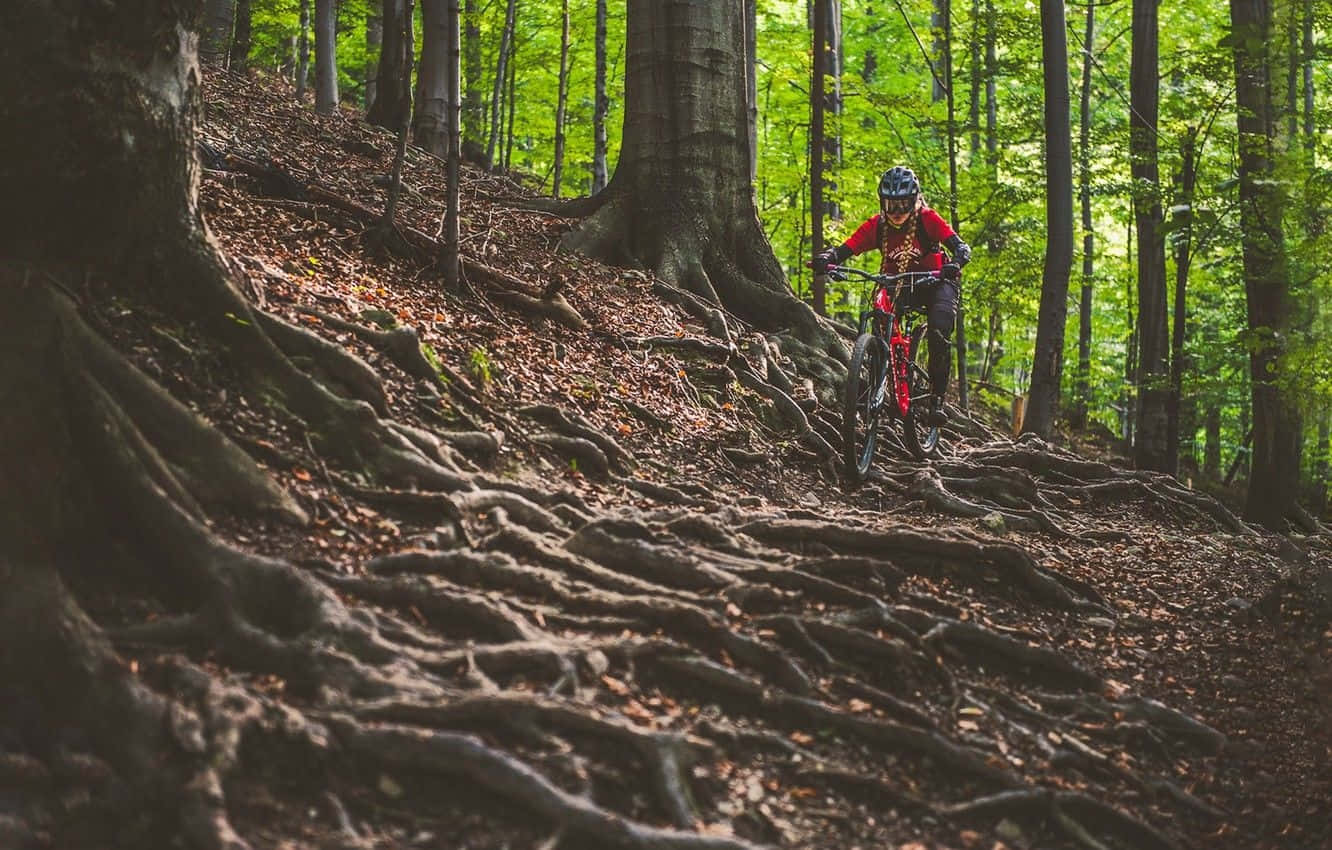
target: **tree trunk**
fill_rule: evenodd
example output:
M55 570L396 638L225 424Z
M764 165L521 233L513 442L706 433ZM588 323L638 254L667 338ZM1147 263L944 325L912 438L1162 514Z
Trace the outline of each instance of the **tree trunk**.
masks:
M1162 219L1157 150L1157 135L1159 91L1157 0L1134 0L1130 90L1130 145L1134 208L1138 246L1138 434L1134 461L1138 468L1173 473L1168 442L1168 335L1164 248L1160 232Z
M1134 278L1130 276L1125 278L1126 329L1124 369L1124 381L1120 396L1123 427L1123 437L1126 448L1132 448L1135 442L1137 401L1135 391L1138 383L1137 360L1138 347L1137 342L1137 310L1135 298ZM1126 230L1126 251L1125 264L1127 268L1133 268L1133 245L1134 223L1130 216Z
M1045 101L1045 148L1047 168L1047 239L1039 316L1031 386L1023 430L1044 437L1050 436L1057 416L1067 303L1067 292L1073 252L1072 167L1067 51L1063 0L1041 0L1041 13Z
M504 134L504 148L502 154L502 169L509 172L512 168L512 155L515 139L516 95L516 87L517 65L515 59L518 44L515 32L508 45L506 95L503 102L507 111L506 128Z
M463 12L462 57L464 84L465 88L463 112L463 147L464 155L468 160L479 161L483 151L485 109L482 86L482 51L479 0L465 0Z
M1204 419L1205 440L1202 473L1209 479L1214 480L1220 475L1221 451L1221 417L1219 407L1212 405L1207 408Z
M987 162L993 168L997 163L997 78L998 74L996 14L992 0L985 0L985 17L986 21L985 48L986 85L985 90L986 114L986 142Z
M744 9L741 0L697 0L666 4L645 0L630 0L627 9L627 55L624 133L619 162L608 187L594 199L597 210L564 240L564 247L598 256L616 264L651 268L662 282L682 287L766 330L793 328L813 347L811 362L822 362L830 385L841 382L842 366L824 364L823 355L846 364L846 345L791 293L759 222L750 178L745 83Z
M824 90L827 60L827 40L828 0L814 0L812 8L812 73L810 95L811 122L809 136L811 216L811 255L822 253L824 245L824 170L825 162L824 129L825 97ZM826 298L827 275L816 273L812 277L811 294L812 308L820 315L827 315Z
M565 143L565 129L570 67L570 21L568 0L563 0L561 10L561 44L555 120L553 183L552 196L557 199L561 198L564 172Z
M396 208L401 195L403 169L410 126L411 112L410 108L403 114L397 133L397 142L390 177L384 214L378 231L380 239L387 242L396 238ZM403 75L399 82L402 100L410 106L412 102L411 83L415 58L414 33L414 0L404 0L403 19L405 26L403 37L405 48L405 65ZM429 0L434 4L442 0Z
M408 57L411 22L408 18L405 0L382 0L382 39L377 76L377 95L367 112L366 119L368 123L396 131L407 121L411 111L411 90L409 82Z
M1178 470L1183 438L1181 424L1183 417L1183 376L1188 365L1185 359L1185 345L1187 325L1186 296L1191 254L1193 190L1196 180L1195 151L1198 128L1188 126L1181 150L1181 167L1175 207L1178 211L1177 228L1174 232L1176 277L1174 296L1170 367L1170 392L1168 404L1167 465L1171 470ZM1191 465L1197 462L1193 454L1194 436L1189 433L1185 455Z
M501 97L503 93L511 42L513 37L516 13L516 0L508 0L504 25L497 57L493 91L491 101L491 125L485 160L488 168L494 168L496 151L499 144L502 127L502 108Z
M1240 162L1240 212L1247 309L1253 422L1253 446L1245 518L1280 531L1295 505L1300 465L1300 422L1293 400L1280 382L1283 341L1291 325L1292 303L1282 221L1283 207L1282 189L1275 175L1274 142L1278 129L1271 79L1272 9L1266 0L1230 0L1232 28L1236 36L1234 49Z
M461 18L458 0L447 0L446 18L447 50L446 94L448 103L447 119L448 131L448 142L446 154L446 208L441 230L443 245L441 262L445 287L456 291L459 284L460 224L459 219L460 197L460 169L462 137L461 44Z
M230 70L236 73L244 73L248 66L248 58L252 43L252 13L251 0L236 0L234 32L230 51L229 66Z
M1095 4L1088 4L1086 14L1081 85L1079 143L1079 194L1083 237L1081 290L1079 304L1078 360L1074 383L1074 396L1069 418L1071 427L1080 430L1087 428L1090 387L1090 365L1092 334L1092 305L1095 244L1091 204L1091 148L1090 139L1091 117L1091 86L1095 29Z
M981 0L972 0L972 27L969 41L970 57L969 77L970 89L968 121L969 139L969 165L974 164L980 149L980 127L981 87L983 76L982 56L983 44L983 21Z
M417 146L441 158L447 158L449 143L448 110L448 77L450 70L449 39L451 34L446 6L447 0L422 0L422 41L417 79L415 106L412 121L412 139Z
M382 6L377 8L373 0L371 0L366 17L366 38L365 95L364 104L368 116L378 95L378 79L380 59L384 37L384 20L382 14Z
M745 9L746 87L750 157L750 178L752 183L757 177L758 141L757 66L757 0L744 0ZM605 0L598 0L598 7L603 17L598 19L604 22Z
M322 115L330 115L334 113L339 102L337 61L336 56L336 0L315 0L315 47L316 57L315 112Z
M949 15L949 0L932 0L931 29L933 38L932 53L932 59L937 69L944 64L946 49L944 33L947 26L946 22ZM941 72L933 75L931 94L932 102L938 103L947 97L947 80Z
M1330 460L1329 456L1332 451L1332 422L1326 410L1319 414L1317 452L1315 466L1315 481L1314 504L1315 515L1322 521L1326 517L1328 505L1328 492Z
M594 122L594 132L593 175L590 195L595 195L604 189L608 181L607 144L607 129L606 124L609 108L609 98L607 92L607 0L596 0Z
M295 94L298 102L304 102L309 79L309 68L310 46L309 34L310 28L310 0L300 0L299 6Z
M956 104L954 93L951 0L942 0L943 12L944 79L947 87L947 132L949 183L949 208L951 225L956 233L961 231L958 210L957 139ZM964 300L964 292L959 292L955 329L955 342L958 378L958 403L963 411L969 411L969 397Z
M225 68L229 57L234 21L236 0L206 0L204 7L203 27L200 34L199 49L199 56L203 63Z

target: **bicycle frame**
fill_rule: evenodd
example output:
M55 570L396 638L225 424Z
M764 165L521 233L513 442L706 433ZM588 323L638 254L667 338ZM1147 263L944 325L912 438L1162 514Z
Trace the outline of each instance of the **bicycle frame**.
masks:
M911 368L920 368L911 361L910 352L911 325L903 327L902 314L898 312L894 299L906 283L907 288L913 288L923 278L933 281L937 276L927 272L892 275L873 275L854 268L838 267L829 271L841 273L843 279L848 271L874 283L870 309L862 312L859 325L859 333L871 332L886 342L889 355L889 374L893 376L893 385L895 405L894 416L905 419L911 404L910 387ZM896 282L893 293L889 291L889 282Z

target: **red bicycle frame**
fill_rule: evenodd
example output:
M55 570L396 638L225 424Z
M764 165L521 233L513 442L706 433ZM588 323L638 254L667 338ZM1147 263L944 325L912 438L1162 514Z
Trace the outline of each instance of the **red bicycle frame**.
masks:
M895 396L900 416L905 419L911 403L909 379L909 339L902 334L899 320L892 298L885 287L880 286L876 288L872 301L875 308L891 317L891 326L887 335L891 355Z

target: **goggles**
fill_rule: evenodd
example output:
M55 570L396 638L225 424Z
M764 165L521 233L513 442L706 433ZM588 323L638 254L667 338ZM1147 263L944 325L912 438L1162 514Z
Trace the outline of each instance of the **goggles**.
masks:
M910 212L916 206L916 200L913 196L906 198L885 198L881 201L884 212L892 214L905 214Z

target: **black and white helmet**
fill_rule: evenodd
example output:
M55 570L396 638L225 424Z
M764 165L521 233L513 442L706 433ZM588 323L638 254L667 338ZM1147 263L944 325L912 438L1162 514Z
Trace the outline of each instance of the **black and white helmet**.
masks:
M920 194L921 188L918 178L911 169L904 166L894 166L883 173L880 180L878 192L881 202L891 201L909 201L914 203Z

